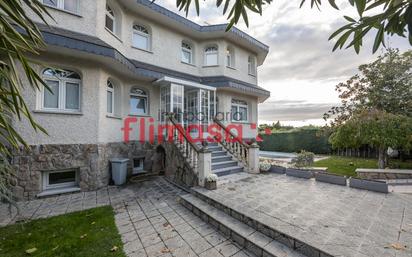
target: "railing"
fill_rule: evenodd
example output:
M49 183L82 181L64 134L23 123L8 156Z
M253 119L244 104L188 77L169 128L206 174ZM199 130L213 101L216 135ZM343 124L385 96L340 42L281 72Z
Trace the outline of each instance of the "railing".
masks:
M174 142L174 143L180 151L187 162L196 174L198 172L197 170L199 162L199 155L200 147L190 140L187 135L184 128L175 119L173 114L168 114L167 119L171 126L167 130L167 140Z
M226 132L220 137L222 138L215 138L224 148L247 167L249 167L249 150L250 146L243 142L241 137L240 138L231 131L223 124L218 120L214 118L214 122Z

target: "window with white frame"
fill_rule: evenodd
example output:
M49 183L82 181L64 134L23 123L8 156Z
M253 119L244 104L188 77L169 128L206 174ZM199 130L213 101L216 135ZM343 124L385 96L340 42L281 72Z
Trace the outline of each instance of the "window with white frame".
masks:
M132 43L134 47L145 50L150 51L151 45L151 40L149 31L146 26L140 25L135 25L134 24L133 29Z
M133 87L130 92L130 114L133 115L148 115L148 97L147 93L143 90L135 87Z
M134 174L132 175L142 173L146 172L144 170L144 158L137 158L133 159L133 170L132 174Z
M75 72L68 70L64 70L48 68L43 71L42 76L49 89L45 88L42 89L41 100L41 109L47 110L68 111L80 111L80 95L81 79L79 74Z
M211 66L218 65L218 47L216 46L209 46L205 48L204 52L204 56L205 66Z
M79 11L79 1L77 0L43 0L43 4L47 6L53 7L59 9L75 13L78 13Z
M181 49L182 54L181 59L182 62L190 64L193 64L193 56L192 45L186 42L182 42Z
M74 187L78 187L79 176L78 175L78 169L67 169L69 170L51 171L46 171L42 172L42 185L43 191L57 189L69 188Z
M107 80L107 113L113 115L114 113L114 87L113 83L109 80Z
M256 75L256 67L255 58L253 56L249 56L248 59L248 71L249 75Z
M234 61L235 61L234 58L234 51L232 47L227 47L226 52L226 66L229 67L233 68L235 66Z
M247 122L248 120L248 106L247 102L242 100L232 99L231 104L231 111L232 121L239 122Z
M106 4L105 24L105 27L110 31L114 33L116 33L116 19L115 14L113 10L110 6Z

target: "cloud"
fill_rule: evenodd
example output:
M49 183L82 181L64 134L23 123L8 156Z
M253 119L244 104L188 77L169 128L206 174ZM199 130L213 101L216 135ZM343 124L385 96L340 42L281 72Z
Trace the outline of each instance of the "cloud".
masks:
M365 37L361 51L359 55L352 49L332 51L333 46L335 41L328 41L328 36L345 24L344 15L357 18L357 10L345 1L341 1L339 10L335 10L325 2L321 7L321 11L310 8L309 0L303 7L299 8L300 1L274 1L269 5L264 6L263 15L249 13L249 28L242 21L236 26L269 46L270 51L263 65L258 68L258 77L259 85L271 91L271 98L259 106L259 120L271 121L282 120L297 121L321 118L323 113L331 107L338 104L339 100L334 88L337 83L347 80L351 76L357 73L357 66L372 61L378 54L372 55L371 50L376 31L372 31ZM222 15L222 8L216 8L215 1L200 1L200 17L195 13L194 3L190 10L188 18L200 24L210 24L227 23L226 16ZM406 39L394 36L390 40L390 45L404 50L411 49ZM186 14L176 10L176 0L157 0L156 2L183 16Z
M321 119L324 113L328 111L332 107L336 105L336 103L310 103L303 101L289 100L282 100L278 101L270 101L259 107L259 119L269 121L275 121L279 120L281 121L300 120Z

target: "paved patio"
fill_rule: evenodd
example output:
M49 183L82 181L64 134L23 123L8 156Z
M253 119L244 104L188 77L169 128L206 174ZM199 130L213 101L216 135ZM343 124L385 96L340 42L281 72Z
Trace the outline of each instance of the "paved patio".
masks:
M325 251L335 256L356 256L363 257L412 256L412 194L384 194L334 185L276 174L268 174L266 175L232 176L231 181L228 177L215 191L199 189L201 193L243 214L253 217L267 225ZM404 249L394 249L404 246Z
M124 250L127 256L137 257L154 256L167 256L184 257L188 256L215 257L245 257L254 255L242 249L182 206L177 201L177 196L183 192L160 177L152 180L129 185L125 187L110 187L97 191L71 194L19 203L23 217L17 217L14 210L11 217L5 204L0 205L0 226L7 225L23 218L30 219L45 218L66 213L88 209L109 204L114 207L116 224L124 244Z

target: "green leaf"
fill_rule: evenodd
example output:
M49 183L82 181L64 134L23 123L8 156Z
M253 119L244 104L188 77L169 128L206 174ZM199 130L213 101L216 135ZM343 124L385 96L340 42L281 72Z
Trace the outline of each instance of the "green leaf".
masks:
M356 20L350 17L345 15L344 18L348 21L354 23L356 23Z
M359 16L361 17L363 16L363 12L365 11L366 4L366 0L355 0L356 5Z
M328 0L330 5L334 8L338 10L339 10L338 6L336 5L335 0Z
M375 38L375 39L373 47L373 53L375 53L378 49L381 43L383 43L384 29L384 24L381 24L381 25L379 29Z

